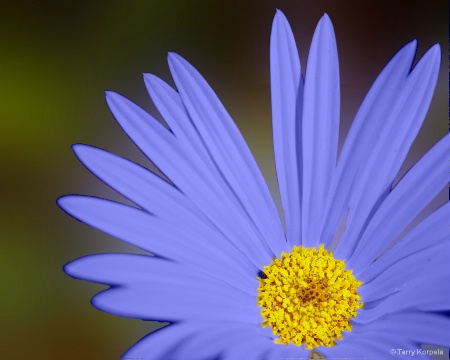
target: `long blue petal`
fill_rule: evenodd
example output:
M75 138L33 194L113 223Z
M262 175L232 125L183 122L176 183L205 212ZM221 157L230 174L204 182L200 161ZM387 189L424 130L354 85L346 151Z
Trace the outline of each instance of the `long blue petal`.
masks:
M355 338L350 341L346 340L332 347L323 347L316 349L320 354L324 355L326 359L351 359L355 360L374 359L386 359L389 355L389 345L385 340L387 339L380 339L376 337L369 338ZM397 347L404 344L396 343Z
M450 322L449 318L437 314L422 312L405 312L403 313L393 313L371 322L364 324L355 323L351 332L344 333L344 338L337 345L330 348L323 347L316 349L325 355L327 359L341 358L364 359L370 358L377 359L404 359L406 355L397 350L402 349L413 350L420 349L422 344L430 344L444 347L448 347L450 340L447 333ZM414 359L429 359L429 357L420 354L416 351L414 355ZM393 354L390 350L394 350Z
M297 352L292 351L288 354L285 347L287 346L274 344L273 339L262 338L261 336L248 336L247 338L237 341L228 347L222 355L221 360L232 360L239 359L258 360L293 359L300 360L302 359L307 360L308 356L301 355L307 353L303 348L299 347Z
M207 353L212 354L220 351L220 359L224 358L223 352L236 344L247 343L254 339L268 343L267 338L264 337L262 329L259 324L248 324L236 322L223 322L214 324L203 333L195 336L181 348L178 348L174 356L184 360L188 354L197 354L202 353L205 360L215 358L212 356L205 356ZM260 360L261 358L252 357L248 358L243 354L239 354L240 358Z
M301 216L302 168L302 151L301 147L303 88L300 60L294 38L289 24L282 11L277 11L273 22L272 29L270 50L271 92L273 136L274 150L276 167L282 205L284 210L287 241L291 246L301 244Z
M248 267L250 263L246 255L229 240L186 196L175 187L141 166L97 148L84 145L75 145L74 150L80 161L98 177L127 198L158 217L177 224L178 228L183 228L186 232L193 231L200 236L214 241L218 245L223 244L222 251L237 259L244 265Z
M73 150L81 162L95 175L111 187L127 198L147 211L160 217L167 218L175 218L188 217L191 219L196 217L205 221L207 220L185 195L178 189L150 171L132 162L101 149L86 145L77 144L73 146Z
M450 133L444 137L418 161L402 179L384 201L368 225L352 256L347 263L348 267L355 269L356 274L373 261L386 246L393 241L410 222L438 193L450 181L450 174L448 164L448 152L450 148ZM340 256L337 250L335 255Z
M254 283L253 279L258 273L258 267L249 268L247 263L243 262L231 255L233 250L224 243L218 247L213 232L209 238L208 234L202 233L195 229L185 229L178 227L176 223L170 221L157 218L141 210L121 204L106 200L84 196L64 196L57 201L60 207L75 218L106 233L140 248L160 256L197 267L203 271L220 273L241 288L252 287Z
M195 152L198 156L197 161L201 161L205 166L204 170L213 175L209 180L219 180L223 177L217 170L194 125L189 117L179 94L172 87L156 76L152 74L144 74L144 78L147 89L156 107L174 134L178 141L182 143L183 148L187 148Z
M85 280L107 284L115 287L104 291L93 298L93 304L102 310L123 316L147 319L165 319L169 320L188 319L224 319L222 315L218 314L226 310L234 313L226 315L230 321L239 317L240 321L259 321L256 295L247 293L222 281L214 279L213 275L200 274L191 267L152 257L127 254L104 254L89 256L73 261L65 266L65 271L71 276ZM249 315L242 316L244 309Z
M450 219L450 202L448 202L416 226L400 241L395 244L392 248L375 261L358 275L358 279L364 282L370 281L385 271L391 271L390 268L398 262L404 259L436 245L440 243L448 240L448 219Z
M315 246L319 244L325 208L330 194L330 185L333 181L336 164L338 133L339 129L340 94L338 57L334 32L332 24L328 16L324 15L321 19L315 31L308 59L305 82L302 123L303 157L302 227L303 233L302 243L306 246Z
M450 269L446 261L446 258L450 252L450 242L447 241L428 248L398 261L371 281L363 284L358 293L363 297L363 301L366 303L385 297L421 282L427 282L429 277L433 277L436 273L441 277L445 275L450 281ZM449 293L450 299L450 288L442 286L441 291Z
M157 360L170 358L171 353L176 349L181 346L191 337L206 330L210 324L202 322L182 322L180 323L172 324L161 329L155 331L141 339L123 354L121 358L123 360L141 359L152 360Z
M386 298L375 302L374 307L369 307L373 304L365 304L365 307L359 311L357 317L353 320L360 323L368 323L388 314L403 311L448 311L450 308L450 291L447 285L450 281L450 276L448 271L442 274L429 274L426 278L422 277L415 281L407 280L400 286L399 291L390 295Z
M260 310L256 305L256 299L250 299L246 296L235 296L231 294L228 288L217 286L209 286L208 292L197 282L181 281L175 286L170 286L166 283L158 282L149 282L144 286L132 284L127 286L110 288L94 296L91 301L92 305L103 311L121 316L146 320L173 321L188 320L231 321L239 321L257 324L261 322ZM206 286L212 283L205 282Z
M358 173L358 177L352 190L352 197L349 215L347 219L347 230L341 240L345 245L345 252L340 249L338 257L346 258L351 254L352 248L351 243L355 244L358 240L367 223L380 205L382 199L390 189L392 182L404 158L422 123L429 105L436 83L440 59L440 47L436 45L427 52L407 78L405 84L399 91L397 100L391 109L386 119L382 121L383 126L379 131L378 141L364 160L367 166Z
M343 146L336 170L336 179L333 192L328 205L322 237L323 242L328 245L332 240L339 223L351 204L351 195L354 190L355 182L358 174L368 166L367 161L373 148L379 140L374 134L379 133L386 121L379 121L386 118L397 101L400 90L404 85L413 60L416 48L415 40L403 47L385 67L376 80L365 98L353 122ZM365 197L372 196L370 192L361 196ZM376 194L375 198L379 198L380 194Z
M233 360L240 359L253 360L257 360L270 359L271 357L267 356L271 348L271 344L267 341L258 337L250 337L245 339L245 341L234 343L227 347L224 352L221 356L220 360Z
M262 175L251 153L237 128L211 88L201 76L186 60L175 54L169 54L169 63L172 74L184 104L204 143L218 167L253 222L255 231L258 233L261 243L269 247L274 255L278 255L286 248L283 244L284 235L275 205Z
M377 334L386 334L392 338L403 338L418 345L427 344L440 346L449 348L450 342L450 338L448 335L448 329L450 326L450 318L442 315L424 312L404 312L400 313L393 313L367 324L359 324L355 325L355 332L354 337L373 336Z
M115 93L107 93L108 104L116 119L127 133L138 146L161 170L168 178L196 204L198 208L218 226L236 246L241 248L250 259L260 267L272 261L273 254L260 239L260 235L247 220L246 216L240 216L238 211L230 214L230 208L235 209L224 188L218 185L211 176L204 163L200 161L196 152L182 146L172 134L147 113L130 101Z
M220 359L228 359L229 349L233 349L236 344L245 344L247 339L251 341L256 338L261 342L265 342L265 340L261 335L261 328L250 324L227 322L194 322L188 321L171 325L146 336L131 348L123 355L122 359L139 359L158 360L163 359L180 360L184 360L188 358L194 360L202 360L217 359L220 354ZM230 359L239 359L260 360L262 357L255 358L254 354L249 354L251 357L243 357L243 353L237 352L235 357Z
M221 283L225 288L230 288L230 293L238 292L240 295L243 291L253 298L257 295L258 280L254 279L254 286L241 289L228 279L226 275L230 273L226 268L222 273L212 272L207 273L199 271L194 267L187 264L182 264L155 257L131 254L99 254L86 256L75 260L65 265L64 271L73 277L94 282L112 285L124 285L137 283L138 284L149 282L164 282L171 286L180 282L188 282L197 281L200 285L204 285L206 291L209 287L205 284L213 284L215 280L219 287Z

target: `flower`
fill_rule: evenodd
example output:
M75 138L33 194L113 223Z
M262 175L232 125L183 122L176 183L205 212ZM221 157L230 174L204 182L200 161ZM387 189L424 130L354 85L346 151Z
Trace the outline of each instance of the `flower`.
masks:
M103 311L126 317L171 322L168 326L145 337L127 351L123 358L160 359L213 359L309 358L311 349L330 358L387 358L401 349L419 351L421 343L449 347L449 270L446 262L450 247L447 227L450 210L448 202L408 232L401 241L395 241L405 228L449 181L448 162L449 134L428 151L392 189L392 183L426 114L435 87L440 59L439 45L433 46L411 70L416 48L415 40L402 48L384 68L367 95L353 123L336 165L339 115L339 79L337 51L332 23L325 14L315 30L304 81L296 46L287 18L278 10L274 20L271 41L271 79L275 160L286 229L282 225L265 181L242 136L208 84L184 58L170 53L169 64L178 92L154 75L145 74L145 83L157 108L170 127L170 131L133 103L116 93L107 92L108 106L126 133L169 179L171 183L132 162L91 146L74 145L74 151L83 164L102 180L138 206L134 207L103 199L85 196L64 196L58 200L59 206L76 219L156 255L104 254L87 256L67 264L63 270L73 277L111 286L93 298L92 304ZM333 240L337 228L344 218L347 226L339 242Z

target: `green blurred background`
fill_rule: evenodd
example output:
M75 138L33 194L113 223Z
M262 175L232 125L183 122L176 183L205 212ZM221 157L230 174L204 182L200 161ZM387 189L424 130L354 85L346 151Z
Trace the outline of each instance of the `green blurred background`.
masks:
M42 1L18 1L0 8L0 96L1 202L1 310L0 359L117 359L128 347L156 326L152 323L120 318L96 310L89 303L89 298L104 287L75 280L62 273L62 266L70 260L89 253L136 251L105 235L79 223L60 211L54 202L59 195L70 193L90 194L121 200L118 196L90 174L75 158L69 146L74 143L88 143L111 151L148 166L147 162L114 121L104 101L104 89L116 90L132 99L157 116L145 90L141 73L151 72L171 82L166 60L167 51L174 51L184 56L199 69L219 95L246 138L276 198L277 194L272 150L269 75L269 40L271 24L276 7L284 11L293 27L304 66L315 25L324 11L330 15L336 31L341 71L341 142L364 95L382 67L402 45L414 38L419 40L418 57L437 41L443 48L443 60L447 60L448 1L362 1L358 0L214 1L116 1ZM427 120L406 161L402 173L439 138L447 131L447 70L444 64ZM432 207L446 200L443 192Z

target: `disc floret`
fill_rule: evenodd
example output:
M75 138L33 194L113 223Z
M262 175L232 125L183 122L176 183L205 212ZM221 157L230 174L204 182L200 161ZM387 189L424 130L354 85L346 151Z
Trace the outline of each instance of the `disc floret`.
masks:
M275 258L270 265L264 267L264 271L258 279L260 283L259 289L258 304L262 309L260 315L264 318L263 327L271 326L273 333L279 336L275 342L282 344L306 345L307 349L312 349L323 345L329 347L336 344L336 339L342 340L342 334L344 330L351 331L352 327L350 319L355 317L363 304L357 290L363 284L353 276L351 269L346 271L344 261L334 259L333 254L320 245L319 249L294 246L291 253L282 253L281 259Z

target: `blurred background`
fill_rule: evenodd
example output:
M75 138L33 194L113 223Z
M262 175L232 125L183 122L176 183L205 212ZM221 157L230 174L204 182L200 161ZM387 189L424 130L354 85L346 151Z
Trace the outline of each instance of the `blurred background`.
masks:
M1 208L0 222L2 249L0 257L1 301L0 359L117 359L129 346L159 325L114 316L96 310L89 303L90 297L105 287L75 280L65 275L61 269L68 261L87 254L106 252L137 252L119 241L79 223L62 212L54 202L60 195L71 193L89 194L115 199L121 199L87 171L76 159L71 150L71 143L85 143L95 145L148 166L148 162L121 131L104 102L104 90L115 90L130 98L158 117L145 89L141 73L153 73L172 83L166 61L167 51L174 51L188 59L209 81L238 125L252 150L279 205L273 160L269 76L269 40L271 25L276 8L283 10L292 25L304 68L314 28L325 11L333 21L337 38L341 73L341 143L366 92L387 61L402 46L414 38L418 39L418 58L436 42L441 44L444 63L431 107L424 125L402 169L402 174L438 139L447 131L447 60L448 1L322 0L177 1L169 0L137 1L107 1L83 0L66 2L42 0L38 1L20 1L0 6L0 114ZM447 196L442 192L428 210L444 202Z

